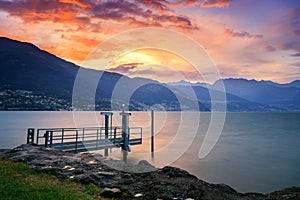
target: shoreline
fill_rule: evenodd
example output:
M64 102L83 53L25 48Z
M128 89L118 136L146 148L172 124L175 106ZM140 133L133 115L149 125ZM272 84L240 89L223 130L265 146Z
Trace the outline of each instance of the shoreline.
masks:
M146 161L141 161L135 166L129 165L130 168L134 167L136 171L141 170L151 170L151 172L141 173L133 173L120 171L110 167L107 162L113 163L120 168L120 161L111 160L99 155L93 155L89 153L85 153L75 154L38 146L34 145L23 145L9 150L0 150L0 157L9 159L15 161L21 161L27 163L28 166L40 172L52 174L60 179L68 179L80 183L87 184L92 183L96 185L100 188L100 196L105 197L112 197L122 199L130 199L134 198L145 199L202 199L266 199L296 199L300 198L300 187L292 187L273 192L267 194L257 193L240 193L229 186L225 184L212 184L201 180L184 170L174 167L167 166L159 169L151 165ZM109 196L104 195L109 192ZM120 194L126 194L125 196Z

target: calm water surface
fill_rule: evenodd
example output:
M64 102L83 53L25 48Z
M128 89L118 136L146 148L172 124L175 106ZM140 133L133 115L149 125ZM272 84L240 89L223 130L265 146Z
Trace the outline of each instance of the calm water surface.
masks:
M174 112L163 113L155 112L155 147L156 153L154 159L151 159L149 138L150 132L150 114L146 112L133 112L131 117L130 126L143 126L143 145L134 146L129 156L130 161L145 159L157 166L164 165L167 161L169 165L182 168L204 180L213 183L226 183L241 192L268 192L292 186L300 186L300 113L227 113L223 130L221 136L211 152L204 159L199 159L198 154L211 119L210 113L189 113L183 118L183 114ZM28 112L0 111L0 149L6 149L15 147L26 142L26 130L31 127L36 128L102 126L103 120L99 113L89 112L77 112L74 117L72 112ZM115 112L113 125L120 125L121 120L119 114ZM111 157L120 158L120 153L119 149L112 149ZM199 124L196 120L200 116ZM195 126L195 120L199 126ZM196 133L195 138L192 133Z

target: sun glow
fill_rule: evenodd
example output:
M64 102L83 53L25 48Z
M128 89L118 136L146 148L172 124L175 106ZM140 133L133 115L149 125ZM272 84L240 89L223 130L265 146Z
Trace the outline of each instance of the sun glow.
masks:
M144 65L155 64L160 64L160 60L159 57L148 54L145 52L141 50L139 51L135 51L126 53L116 58L113 63L113 67L115 67L123 64L134 63L139 63Z
M139 49L139 50L128 52L119 56L113 60L107 70L123 74L132 77L136 77L140 76L157 80L164 82L186 79L185 75L187 76L196 72L193 66L182 58L174 53L158 49Z

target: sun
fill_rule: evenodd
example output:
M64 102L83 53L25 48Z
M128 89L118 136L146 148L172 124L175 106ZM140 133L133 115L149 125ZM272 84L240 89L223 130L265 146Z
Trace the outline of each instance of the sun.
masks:
M120 73L127 76L132 77L140 77L149 78L165 82L177 80L187 79L183 76L188 73L196 73L193 67L185 60L179 56L171 52L159 49L152 49L140 49L133 51L124 53L116 57L110 64L107 69L108 71Z
M155 56L151 55L146 52L142 51L131 51L133 52L128 52L117 57L113 62L111 67L109 68L112 68L123 64L138 63L145 65L158 64L161 62Z

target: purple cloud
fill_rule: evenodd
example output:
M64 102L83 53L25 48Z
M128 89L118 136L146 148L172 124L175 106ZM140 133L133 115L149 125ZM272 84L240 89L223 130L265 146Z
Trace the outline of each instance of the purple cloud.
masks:
M295 57L300 57L300 52L292 54L290 54L290 56Z
M231 29L225 28L224 31L225 34L228 35L232 36L233 37L247 38L256 39L262 39L263 37L263 35L261 34L250 34L249 32L243 31L235 31Z
M93 23L91 19L109 20L121 22L134 26L139 27L153 26L160 27L172 27L180 29L192 29L197 28L192 25L191 21L187 16L180 15L170 8L170 2L163 0L154 0L150 1L144 0L141 1L137 0L129 0L119 1L115 0L109 1L104 0L100 1L82 0L34 0L12 1L8 1L0 0L0 11L8 12L12 16L17 17L28 23L38 23L42 21L48 21L64 23L75 23L79 26L88 24L90 27L99 25Z
M113 68L109 68L108 71L113 72L121 73L122 74L126 74L130 73L133 69L135 69L139 66L145 64L143 63L125 63L127 64L122 64L118 66Z

